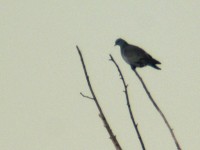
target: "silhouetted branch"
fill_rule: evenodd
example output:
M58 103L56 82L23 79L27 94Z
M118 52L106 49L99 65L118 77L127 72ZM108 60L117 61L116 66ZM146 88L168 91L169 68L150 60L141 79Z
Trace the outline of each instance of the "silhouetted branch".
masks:
M120 76L124 86L125 91L124 89L124 92L126 97L127 103L128 108L131 119L137 134L139 140L143 150L145 150L145 146L140 133L138 127L138 125L135 121L132 111L130 104L128 93L127 89L128 87L128 85L126 83L122 73L118 65L115 61L111 54L110 55L110 59L115 65L116 66Z
M139 79L142 84L142 85L145 90L145 91L147 94L149 98L153 104L156 109L159 113L163 119L168 128L175 143L178 150L181 150L181 148L175 135L172 128L171 127L165 116L154 100L151 95L146 86L143 80L136 70L134 70L134 71L136 75Z
M80 92L80 96L81 95L85 98L87 98L93 100L95 100L91 97L87 96Z
M89 97L83 95L81 95L90 99L93 99L98 109L100 114L99 115L103 122L106 129L110 136L110 138L112 141L116 149L117 150L122 150L122 149L119 143L116 138L116 137L113 133L111 128L110 127L110 126L107 121L107 119L106 119L102 110L95 95L89 79L89 78L86 68L81 52L78 46L76 46L78 52L80 56L81 61L85 75L90 91L92 95L92 97L93 98Z

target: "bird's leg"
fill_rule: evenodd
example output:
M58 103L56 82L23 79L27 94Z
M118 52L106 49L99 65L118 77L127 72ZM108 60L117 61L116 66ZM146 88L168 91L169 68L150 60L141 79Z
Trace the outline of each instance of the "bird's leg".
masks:
M132 65L131 64L131 69L134 71L136 68L136 66Z

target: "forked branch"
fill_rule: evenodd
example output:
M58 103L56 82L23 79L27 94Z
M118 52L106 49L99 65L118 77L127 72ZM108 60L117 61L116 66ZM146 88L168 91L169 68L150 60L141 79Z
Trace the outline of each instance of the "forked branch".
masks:
M81 93L82 96L86 98L88 98L94 100L95 103L98 109L100 114L99 115L99 116L102 120L104 124L104 126L107 130L108 134L109 132L110 138L112 141L116 149L117 150L122 150L121 146L120 146L119 142L118 142L116 137L112 131L112 130L102 110L96 97L92 87L91 84L86 68L83 58L82 54L78 46L76 46L78 52L80 57L83 68L85 75L88 85L89 88L92 95L92 97L86 96Z

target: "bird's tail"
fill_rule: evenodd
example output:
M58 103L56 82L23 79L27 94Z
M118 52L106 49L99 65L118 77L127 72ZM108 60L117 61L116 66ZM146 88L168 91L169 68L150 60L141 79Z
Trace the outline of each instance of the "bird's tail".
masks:
M160 62L153 58L149 60L149 66L150 66L156 69L161 70L161 68L160 68L155 64L162 64Z
M159 61L153 58L150 60L151 63L156 64L161 64Z
M157 65L156 67L156 64L150 64L148 65L158 70L161 70L161 67L160 69Z

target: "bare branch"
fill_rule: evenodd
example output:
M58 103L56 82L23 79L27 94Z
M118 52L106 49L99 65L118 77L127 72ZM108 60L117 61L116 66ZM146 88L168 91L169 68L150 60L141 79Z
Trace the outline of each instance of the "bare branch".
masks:
M91 97L87 96L80 92L80 95L84 97L85 98L89 98L87 99L95 100Z
M156 109L159 113L163 119L168 128L175 143L178 150L181 150L181 148L175 135L172 128L171 127L165 116L154 100L146 86L143 80L136 70L136 69L132 71L134 71L136 75L139 79L142 84L143 87L149 98L153 104Z
M126 84L125 80L121 71L118 65L115 61L111 54L110 55L110 59L115 65L116 66L120 76L121 81L122 80L124 87L125 90L123 91L125 94L127 102L127 104L130 116L135 129L139 140L141 145L142 149L145 150L145 146L140 133L138 128L138 124L137 124L133 115L132 110L130 104L128 93L127 88L128 88L128 84Z
M103 122L106 129L110 136L110 138L112 141L116 149L117 150L122 150L122 149L118 141L117 140L116 136L114 135L110 126L107 121L107 119L106 119L102 110L97 99L95 95L89 79L89 78L86 68L82 55L82 54L78 46L76 46L78 52L80 57L83 68L85 75L90 91L92 95L92 99L93 99L98 109L100 114L99 115Z

